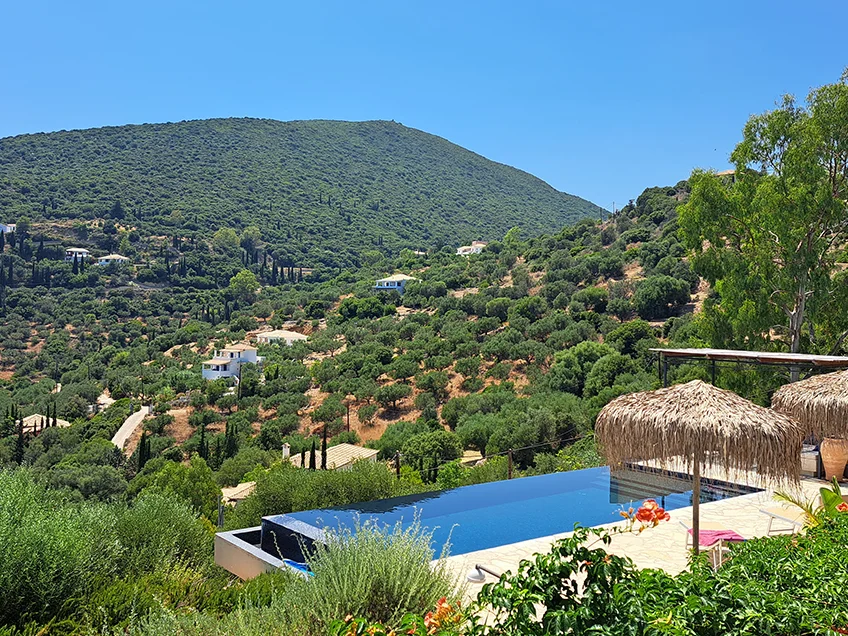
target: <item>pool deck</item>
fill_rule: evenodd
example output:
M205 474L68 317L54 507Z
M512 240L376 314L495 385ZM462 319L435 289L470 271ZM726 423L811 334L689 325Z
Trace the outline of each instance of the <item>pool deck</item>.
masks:
M628 557L640 568L658 568L675 575L687 567L688 552L685 546L687 531L679 522L691 526L692 506L670 511L671 520L641 533L614 534L612 543L606 548L608 552ZM747 538L766 536L770 518L759 509L781 506L773 497L773 490L769 490L701 504L700 522L718 524ZM508 570L515 572L520 561L531 557L535 554L549 552L552 542L569 536L571 531L450 557L445 562L463 583L475 564L482 565L499 574ZM819 488L828 484L820 480L805 479L790 491L804 499L812 499L819 496ZM468 599L474 599L483 583L467 583L465 592ZM728 480L753 485L757 480L750 475ZM622 522L598 527L621 526ZM494 581L494 577L488 575L486 583Z

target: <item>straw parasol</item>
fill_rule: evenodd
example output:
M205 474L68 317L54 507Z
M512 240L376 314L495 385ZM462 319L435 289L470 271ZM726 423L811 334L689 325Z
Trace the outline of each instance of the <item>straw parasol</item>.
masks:
M595 431L600 448L610 465L615 466L626 460L668 459L679 455L693 470L693 545L697 554L700 534L699 510L701 466L719 465L727 472L735 469L748 470L755 466L760 475L773 482L789 479L798 481L800 472L800 457L803 433L800 425L788 416L754 404L730 391L718 388L697 379L687 383L652 391L624 395L610 402L598 415Z
M827 437L842 438L848 437L848 370L813 376L783 386L775 392L772 398L772 408L796 419L802 424L807 434L813 434L819 439Z

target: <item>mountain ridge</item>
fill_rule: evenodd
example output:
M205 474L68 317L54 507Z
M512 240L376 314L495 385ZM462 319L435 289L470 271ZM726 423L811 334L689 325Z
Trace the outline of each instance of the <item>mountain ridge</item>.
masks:
M258 226L270 242L295 259L323 260L342 267L356 262L358 252L379 247L391 252L406 247L434 248L476 238L497 239L515 225L531 236L553 231L584 217L601 215L602 208L579 197L559 191L528 172L492 160L438 136L391 121L298 120L289 122L256 118L217 118L157 124L137 124L20 135L0 139L0 215L90 219L108 215L115 203L140 226L188 236L208 228Z

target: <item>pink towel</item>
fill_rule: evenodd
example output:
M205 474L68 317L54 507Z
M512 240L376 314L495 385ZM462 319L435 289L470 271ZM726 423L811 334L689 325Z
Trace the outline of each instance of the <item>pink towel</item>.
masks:
M699 545L710 547L719 541L738 542L745 541L745 538L740 535L736 532L732 530L724 529L726 530L699 530ZM689 527L688 531L691 536L693 533L693 529Z

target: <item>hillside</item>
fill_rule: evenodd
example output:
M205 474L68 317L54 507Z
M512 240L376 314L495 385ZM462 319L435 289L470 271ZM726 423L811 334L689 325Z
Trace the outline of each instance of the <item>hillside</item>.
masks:
M497 239L513 226L519 226L527 237L552 232L585 216L597 217L601 209L588 201L558 191L528 173L489 160L438 137L392 122L280 121L252 119L217 119L164 124L133 125L29 135L0 139L0 214L5 222L21 217L76 220L109 217L138 227L142 234L192 235L227 226L237 229L256 224L279 258L309 265L347 266L358 264L360 252L379 246L395 252L405 247L424 249L478 239Z

